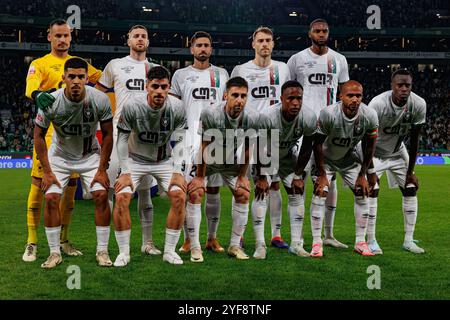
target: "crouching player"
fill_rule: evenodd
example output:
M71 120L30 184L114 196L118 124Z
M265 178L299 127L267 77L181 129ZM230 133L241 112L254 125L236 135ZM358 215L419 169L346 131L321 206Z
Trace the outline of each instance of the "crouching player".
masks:
M377 134L378 120L376 112L361 102L363 90L362 85L356 81L350 80L343 85L340 97L341 101L321 111L317 124L317 130L313 147L316 167L316 173L313 197L311 207L311 224L313 239L311 257L323 257L323 252L321 234L323 218L325 211L325 203L329 182L335 171L340 173L346 185L350 187L355 196L354 201L354 212L356 224L356 238L354 251L365 256L373 256L365 240L369 209L369 187L366 175L374 153Z
M45 110L40 109L35 120L34 138L36 151L42 165L44 172L42 183L46 203L44 213L45 229L50 250L50 257L40 266L47 269L53 268L62 262L60 247L61 219L59 206L61 195L68 184L71 174L78 173L86 186L90 186L95 206L95 220L97 236L97 252L96 257L99 265L110 266L111 262L108 256L108 246L110 227L110 209L108 204L107 193L109 181L106 171L112 150L112 112L108 96L96 89L86 86L88 78L88 64L81 58L71 58L65 62L63 80L66 87L58 90L52 94L55 99L53 105ZM53 124L55 132L50 150L46 150L45 136L50 124ZM98 122L100 124L103 140L101 149L96 136Z
M228 250L229 255L238 259L249 259L248 255L244 252L240 245L240 241L248 221L250 186L247 176L247 172L250 160L251 144L256 142L256 130L251 130L254 134L247 129L256 128L257 116L248 113L245 109L247 99L248 87L246 80L240 77L235 77L228 80L224 97L226 101L215 107L204 109L200 118L203 130L202 135L201 160L198 166L197 174L188 185L188 193L189 197L186 212L187 223L191 245L191 259L198 263L204 260L200 249L199 234L199 226L195 222L195 216L199 216L202 201L205 190L205 178L214 174L219 173L232 192L232 228L230 244Z
M303 87L296 81L287 81L281 87L281 103L275 105L264 112L260 120L260 129L270 129L272 133L278 132L278 145L270 144L272 148L278 148L278 159L273 159L272 164L277 169L277 173L271 177L272 182L277 182L281 180L288 195L288 211L291 229L291 244L289 248L289 252L296 255L309 257L309 253L304 250L302 232L305 208L304 203L304 184L303 179L305 175L304 170L311 156L313 136L316 129L316 123L317 119L314 111L302 105ZM261 172L260 162L256 166L255 189L255 199L252 204L252 215L256 241L255 252L253 256L256 259L266 259L266 247L264 239L264 224L267 207L267 200L266 195L269 191L268 177ZM301 149L299 154L298 140L303 137ZM273 158L274 153L270 152ZM264 147L260 144L260 149Z
M185 116L185 109L179 99L168 95L170 87L170 73L163 67L157 66L150 69L147 76L147 95L136 95L132 97L125 103L117 126L118 132L117 149L121 173L115 185L116 199L113 217L116 230L115 234L120 252L113 265L119 267L126 266L130 261L130 243L131 223L129 207L133 194L133 190L137 188L146 176L150 175L154 177L162 188L168 194L171 204L166 223L166 234L163 260L173 264L183 264L180 256L174 251L178 242L185 213L186 185L179 161L170 157L172 152L170 141L173 134L182 139L186 121Z

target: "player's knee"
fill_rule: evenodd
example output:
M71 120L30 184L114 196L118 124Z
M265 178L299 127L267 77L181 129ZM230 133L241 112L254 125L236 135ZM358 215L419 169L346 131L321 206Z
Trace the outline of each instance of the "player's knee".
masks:
M206 193L211 194L218 194L220 189L219 187L207 187L206 189Z
M106 190L102 190L100 191L96 191L92 193L93 198L95 205L100 205L109 203L108 202L108 193Z
M249 203L250 194L251 193L246 190L241 188L238 188L235 193L234 195L236 203L242 204L246 204Z
M131 194L127 193L118 193L120 194L116 194L116 201L115 205L117 209L118 212L120 213L124 211L128 208L131 198Z
M352 189L352 191L354 194L356 198L360 198L364 196L363 192L364 191L360 188L356 189Z
M327 197L328 193L328 192L323 190L320 192L315 188L317 187L314 187L313 194L314 195L320 197Z
M46 204L49 210L56 210L59 206L61 195L57 193L48 193L50 194L46 194L45 197Z
M169 191L168 195L170 199L172 207L175 209L177 209L182 208L185 204L186 198L186 194L181 190L177 190L173 191Z
M270 190L277 191L280 189L280 183L278 182L272 182L270 186Z
M373 198L377 198L379 194L379 189L374 189L369 192L369 197Z
M400 188L401 191L404 197L415 197L417 193L417 189L414 187L412 188Z
M200 204L202 201L204 194L204 190L201 188L198 189L194 191L189 193L189 202L193 204Z

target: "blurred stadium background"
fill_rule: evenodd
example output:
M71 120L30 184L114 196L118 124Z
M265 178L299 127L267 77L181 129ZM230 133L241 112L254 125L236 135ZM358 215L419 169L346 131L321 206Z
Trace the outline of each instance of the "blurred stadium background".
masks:
M330 24L330 47L345 55L349 64L350 78L358 80L364 85L364 102L390 87L390 72L399 66L409 68L414 74L413 90L427 101L427 124L420 142L419 164L450 164L449 138L450 118L450 1L444 0L407 1L371 0L354 1L336 0L220 0L153 0L105 0L93 2L85 0L0 0L0 168L30 168L35 107L24 95L26 74L31 60L49 53L46 31L49 22L56 18L68 18L67 7L77 5L81 10L81 29L74 29L70 53L88 59L97 69L103 69L110 59L126 56L130 50L126 45L127 30L133 25L142 24L148 27L150 39L149 58L169 68L172 72L191 63L189 38L195 31L202 30L212 33L214 50L211 61L231 71L234 66L252 59L254 55L251 45L251 34L260 24L274 29L276 43L272 58L286 62L291 55L309 46L308 25L314 18L325 18ZM88 291L72 295L53 286L67 278L63 270L47 277L39 270L34 277L30 271L40 267L21 263L15 269L10 266L19 262L26 238L26 198L29 186L29 170L17 170L17 174L3 169L0 173L3 181L12 181L12 185L1 192L0 208L5 223L0 231L3 249L15 254L0 264L0 270L11 275L1 280L0 298L138 298L255 299L342 298L348 299L425 298L449 298L448 276L438 271L447 270L449 253L423 258L400 255L400 239L403 226L400 210L400 194L383 197L385 220L380 219L381 238L396 240L385 247L397 251L391 256L377 257L377 263L393 270L386 282L387 291L374 296L365 288L365 274L356 275L356 268L368 266L349 253L343 254L330 250L331 259L323 264L307 261L304 273L300 271L273 273L272 289L254 288L254 282L267 283L264 272L272 272L270 263L263 267L254 261L250 262L248 270L239 269L236 265L225 265L221 258L208 254L209 265L202 266L203 278L191 272L198 267L190 265L174 274L160 260L151 267L138 260L128 271L107 271L105 280L112 286L98 289L106 284L95 277L98 272L90 251L88 262L79 262L86 271L90 269ZM445 198L433 198L433 187L448 191L448 166L437 166L430 170L421 167L417 170L426 182L422 196L419 191L420 207L436 215L422 218L419 213L418 234L426 240L424 247L438 251L437 245L445 242L446 224L440 224L450 204ZM73 233L79 244L92 247L95 242L90 204L76 204ZM350 195L342 191L337 218L337 231L347 234L343 238L350 243L354 232ZM381 30L368 30L366 8L373 3L381 7ZM229 234L229 194L226 190L219 236L228 240ZM145 268L158 286L158 290L147 292L148 280L139 271L137 276L131 270ZM223 270L214 287L206 289L204 285L216 268ZM321 282L291 282L293 276L300 278L315 277L318 269L322 274ZM82 240L77 238L84 230L88 223L91 234ZM274 251L267 261L280 260L281 254ZM158 244L162 246L163 231L155 231ZM157 199L155 205L167 210L167 202ZM326 291L320 291L328 281L337 281ZM160 214L155 223L162 227L165 215ZM44 232L40 232L39 243L46 244ZM128 282L135 279L137 284L132 291ZM298 268L291 259L285 267ZM111 291L118 286L125 289L119 293ZM229 280L240 284L235 288L230 286ZM251 240L252 231L250 226L246 232ZM182 279L180 283L161 279ZM284 216L284 227L288 228L288 219ZM132 241L139 243L137 231ZM109 245L116 247L113 235ZM40 257L47 255L43 245ZM350 282L361 279L361 286ZM304 228L309 231L309 218ZM258 268L262 274L251 273ZM345 218L346 226L339 229ZM137 246L131 250L138 253ZM236 278L241 273L245 278Z

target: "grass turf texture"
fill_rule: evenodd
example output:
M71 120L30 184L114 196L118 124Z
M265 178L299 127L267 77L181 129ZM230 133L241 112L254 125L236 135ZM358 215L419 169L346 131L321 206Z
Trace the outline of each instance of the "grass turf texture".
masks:
M26 264L21 259L27 237L26 220L26 203L30 184L29 170L0 170L0 179L2 186L0 193L0 248L2 255L0 262L0 299L221 299L424 299L450 299L449 240L450 221L448 215L450 206L449 189L450 171L447 166L420 166L415 169L421 184L419 192L419 213L415 236L426 251L425 255L416 255L402 250L403 234L403 216L401 210L401 195L399 190L387 189L386 178L382 178L378 209L377 239L384 252L383 256L363 257L352 252L355 231L353 209L353 198L350 190L341 188L342 180L338 179L339 193L334 235L351 248L344 250L325 247L323 259L302 258L288 254L287 250L268 248L268 259L240 261L230 258L225 254L217 254L204 251L205 263L196 264L189 261L189 254L181 255L186 264L176 267L163 262L161 256L145 256L140 252L141 234L139 219L136 210L136 199L132 203L132 219L131 262L126 268L101 268L96 265L95 258L96 241L93 211L93 203L89 201L76 201L69 237L84 255L80 257L64 257L64 263L52 270L42 270L39 265L47 258L49 252L42 221L39 230L39 242L38 261ZM153 198L155 210L153 238L159 248L163 249L165 221L168 210L168 198ZM231 228L231 205L230 192L224 188L222 192L222 211L218 237L224 247L228 244ZM367 289L367 268L371 265L378 265L381 271L381 290L371 290ZM70 265L78 265L81 271L81 290L69 290L65 284L70 274L65 272ZM311 184L308 183L304 229L305 237L305 249L310 250L311 238L309 212ZM287 198L283 190L283 220L282 235L285 240L290 240L289 221L286 210ZM254 237L249 214L249 222L245 233L246 251L251 256L254 250ZM110 254L113 261L119 251L112 231L110 245ZM202 215L201 242L203 247L206 240L206 217ZM266 218L266 243L270 243L269 212Z

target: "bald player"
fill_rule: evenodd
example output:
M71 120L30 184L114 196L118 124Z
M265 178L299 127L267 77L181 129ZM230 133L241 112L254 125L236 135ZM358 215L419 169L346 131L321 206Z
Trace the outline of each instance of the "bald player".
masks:
M374 255L370 250L365 239L369 210L369 185L367 179L367 171L373 157L378 129L378 118L375 111L362 103L363 87L359 82L351 80L343 84L340 96L341 101L321 111L318 119L316 135L313 147L316 167L314 190L311 207L311 224L313 240L312 250L310 254L313 257L322 257L323 253L321 233L323 218L325 211L325 204L329 183L333 175L337 172L341 175L345 183L354 192L354 212L356 224L356 237L354 251L364 256L370 256Z
M48 34L47 38L50 43L51 48L51 52L43 57L34 60L30 65L26 81L26 96L34 101L39 109L44 110L53 104L56 98L47 91L53 91L64 86L63 77L62 79L64 63L72 57L68 52L71 41L71 30L67 22L61 19L58 19L51 22L48 30ZM33 153L32 180L27 203L27 215L28 237L27 244L22 259L27 262L35 261L37 256L37 230L39 225L44 194L40 189L43 175L43 169L34 149ZM68 239L68 234L69 226L74 205L74 199L77 186L76 181L78 176L74 175L69 181L68 185L64 192L60 205L61 221L61 248L64 253L71 256L77 256L83 254L74 247ZM88 63L88 79L90 83L96 83L101 75L101 71L96 69ZM53 132L53 127L51 124L46 133L46 143L49 148Z
M311 40L311 46L292 56L287 63L291 73L291 78L300 82L304 88L303 97L303 102L314 110L318 118L321 110L336 102L338 86L349 80L348 69L348 65L345 57L327 46L329 34L329 25L324 19L316 19L310 25L308 35ZM334 218L336 209L337 197L336 177L334 176L331 181L326 203L324 242L325 245L341 248L349 247L335 239L333 232Z

